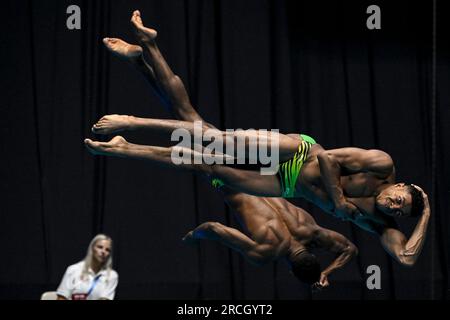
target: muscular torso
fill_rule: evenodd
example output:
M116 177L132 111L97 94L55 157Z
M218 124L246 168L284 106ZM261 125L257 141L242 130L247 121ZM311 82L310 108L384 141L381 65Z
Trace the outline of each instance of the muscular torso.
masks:
M392 224L392 219L376 209L375 204L375 192L380 185L394 182L394 176L392 175L384 179L380 178L374 174L369 172L362 172L354 174L346 174L343 172L341 178L341 184L345 197L351 202L359 208L361 214L352 218L351 221L363 229L370 231L376 231L377 228ZM328 196L327 191L321 177L319 163L316 155L325 150L320 145L316 144L311 149L307 161L303 164L300 176L297 182L298 197L302 197L313 203L328 213L333 213L334 205L330 197ZM330 154L334 150L327 150Z
M307 213L303 210L294 206L286 200L281 198L272 198L258 197L242 193L236 193L230 192L225 195L225 200L232 210L233 210L250 237L259 244L269 245L271 251L270 253L274 259L286 255L290 247L291 241L298 241L298 239L303 239L305 243L310 239L312 230L311 226L316 225L314 219Z

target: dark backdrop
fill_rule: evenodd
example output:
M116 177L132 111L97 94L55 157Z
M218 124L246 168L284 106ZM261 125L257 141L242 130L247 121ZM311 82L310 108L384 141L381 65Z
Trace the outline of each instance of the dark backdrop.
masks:
M11 1L1 1L1 86L0 253L0 297L37 299L42 291L55 289L68 265L82 259L90 239L99 231L111 235L115 242L114 266L121 276L116 298L180 299L435 299L448 297L449 203L449 113L450 58L445 31L449 29L443 0L437 1L436 54L433 61L433 1L385 1L207 1L79 1ZM358 245L360 254L344 269L332 274L330 290L313 295L290 275L283 262L261 267L250 266L237 254L215 243L203 243L198 247L188 247L180 241L185 233L201 222L216 221L236 226L231 214L209 186L192 175L159 168L138 161L93 157L83 147L83 138L92 136L89 128L102 114L115 113L160 118L169 117L142 78L127 65L107 53L100 42L103 36L120 37L133 42L129 20L133 9L140 9L145 23L157 29L160 48L175 72L184 80L193 102L204 118L223 128L278 128L283 132L303 132L312 135L326 148L353 146L382 149L391 154L396 164L398 179L422 185L432 199L432 217L422 255L413 268L405 268L392 261L382 249L376 236L334 219L302 201L294 201L309 210L320 224L342 233ZM371 31L366 28L366 7L377 3L382 9L382 29ZM82 29L70 31L66 27L66 7L78 4L82 12ZM379 264L382 272L382 290L366 289L366 267ZM125 134L128 140L139 143L168 145L164 137L135 132ZM399 226L409 235L416 223L416 219L402 219Z

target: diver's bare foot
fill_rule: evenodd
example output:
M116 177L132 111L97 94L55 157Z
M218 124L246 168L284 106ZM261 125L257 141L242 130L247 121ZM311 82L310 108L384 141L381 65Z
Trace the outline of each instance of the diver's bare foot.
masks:
M130 129L131 119L133 117L126 115L120 115L114 114L112 115L106 115L102 117L99 121L92 126L92 132L96 134L111 134Z
M128 60L135 60L142 56L143 51L141 47L137 45L133 45L126 42L118 38L103 38L103 42L107 49L117 56L123 59Z
M120 151L126 147L128 143L122 136L116 136L108 142L103 142L93 141L90 139L85 139L84 141L86 146L90 153L97 155L116 155L120 156Z
M153 29L147 28L144 26L141 17L139 10L135 10L132 15L131 20L132 25L138 40L144 43L152 43L156 37L157 35L157 31Z

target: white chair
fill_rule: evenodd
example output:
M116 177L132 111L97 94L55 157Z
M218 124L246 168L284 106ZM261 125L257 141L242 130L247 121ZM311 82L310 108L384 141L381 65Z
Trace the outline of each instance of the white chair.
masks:
M41 296L40 300L57 300L58 298L57 293L56 295L56 291L47 291L49 292L44 292Z

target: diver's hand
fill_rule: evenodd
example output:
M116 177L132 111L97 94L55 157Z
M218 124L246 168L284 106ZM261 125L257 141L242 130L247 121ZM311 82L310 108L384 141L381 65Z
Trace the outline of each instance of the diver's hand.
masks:
M321 291L323 289L329 286L330 285L328 279L328 275L324 273L321 273L321 275L320 280L312 285L312 290L315 292Z
M422 195L424 202L424 207L423 214L430 214L430 208L428 196L423 190L422 188L416 185L412 184L411 185L422 193Z

